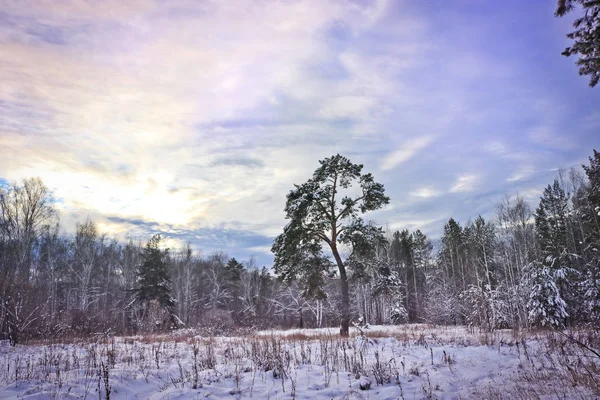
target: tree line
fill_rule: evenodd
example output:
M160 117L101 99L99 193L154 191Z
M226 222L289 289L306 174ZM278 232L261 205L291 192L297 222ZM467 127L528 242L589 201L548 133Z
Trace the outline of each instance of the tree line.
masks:
M521 196L505 197L489 220L479 216L462 224L450 217L435 250L430 239L419 230L388 232L362 219L362 215L387 203L382 186L341 155L323 160L312 179L291 191L285 208L290 221L273 246L275 257L274 271L256 266L253 258L241 262L220 251L206 255L187 246L169 250L157 234L144 243L135 240L119 241L102 233L91 219L77 223L74 233L61 233L53 195L38 177L0 187L0 338L14 342L50 336L151 332L186 327L204 329L208 335L241 328L310 327L342 325L342 334L352 321L375 324L422 322L441 324L466 324L489 331L502 328L522 329L537 326L561 327L600 322L600 154L596 150L582 170L560 171L559 175L543 192L535 210ZM333 197L339 200L333 211L321 208ZM339 255L332 254L332 244Z

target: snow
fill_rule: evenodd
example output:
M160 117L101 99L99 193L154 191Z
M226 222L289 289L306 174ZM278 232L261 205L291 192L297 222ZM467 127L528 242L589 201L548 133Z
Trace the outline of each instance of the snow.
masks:
M178 336L132 337L118 337L99 342L44 345L20 345L14 348L0 342L0 399L16 398L35 399L58 398L105 398L107 373L111 399L255 398L260 399L413 399L430 398L453 399L482 398L494 388L504 390L526 369L535 367L534 355L541 341L536 336L521 342L510 330L484 334L462 327L437 327L421 324L397 326L372 326L363 330L366 336L360 336L357 329L352 328L351 337L344 339L337 335L339 328L305 329L282 331L261 331L252 336L207 338L194 336L192 330L179 331Z

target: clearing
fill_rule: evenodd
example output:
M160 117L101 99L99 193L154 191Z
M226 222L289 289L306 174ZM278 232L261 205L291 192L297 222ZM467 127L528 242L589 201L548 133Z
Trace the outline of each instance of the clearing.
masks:
M569 332L580 344L558 332L539 332L517 335L512 330L483 333L462 327L440 327L418 324L395 326L375 326L365 329L352 328L350 338L340 338L336 328L257 332L253 335L226 337L201 337L192 330L177 331L169 335L153 335L126 337L102 337L95 340L19 345L14 348L0 342L0 398L49 399L103 398L122 399L232 399L241 398L278 399L459 399L563 398L599 399L599 358L585 348L597 346L598 338L587 331Z

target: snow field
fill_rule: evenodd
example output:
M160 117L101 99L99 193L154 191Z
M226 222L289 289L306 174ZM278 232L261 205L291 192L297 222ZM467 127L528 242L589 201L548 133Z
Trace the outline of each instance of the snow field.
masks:
M280 331L262 331L250 336L205 338L194 336L191 331L159 336L105 338L96 342L44 345L0 346L0 399L11 398L42 399L52 398L173 399L228 398L285 399L424 399L512 398L522 395L526 398L583 398L595 395L584 387L572 387L561 371L559 359L574 349L557 345L556 338L532 335L527 339L515 337L510 331L482 334L460 327L434 327L426 325L405 325L352 329L351 338L340 338L333 328Z

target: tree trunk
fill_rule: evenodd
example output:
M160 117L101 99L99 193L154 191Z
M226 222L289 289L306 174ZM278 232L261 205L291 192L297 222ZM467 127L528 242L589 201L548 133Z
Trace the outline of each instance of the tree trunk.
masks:
M419 317L418 319L419 313L419 303L417 287L417 279L416 268L414 264L412 269L413 273L413 287L414 291L415 309L414 320L415 322L419 322Z
M345 275L345 270L344 272L344 276L341 280L342 304L341 315L341 319L340 336L349 336L349 324L350 320L349 303L349 291L347 279Z
M342 296L341 314L340 316L341 320L340 335L343 336L349 336L350 312L350 308L349 287L345 267L334 243L331 247L333 254L339 269L340 275L341 292Z

